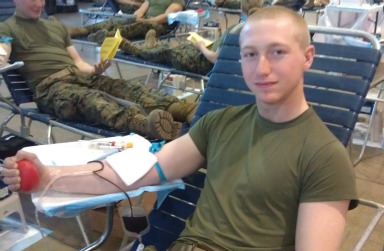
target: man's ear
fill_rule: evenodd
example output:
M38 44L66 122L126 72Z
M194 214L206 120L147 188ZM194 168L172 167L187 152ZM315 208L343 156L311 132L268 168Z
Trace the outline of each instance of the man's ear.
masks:
M309 69L311 67L315 53L315 49L313 45L309 45L305 50L305 60L306 58L304 66L305 70Z

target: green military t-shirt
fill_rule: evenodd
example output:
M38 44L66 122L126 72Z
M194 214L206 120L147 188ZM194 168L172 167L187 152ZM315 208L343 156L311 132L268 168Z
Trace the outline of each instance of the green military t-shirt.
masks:
M256 104L238 107L232 107L212 112L199 120L189 132L195 144L207 160L207 175L204 187L194 213L187 222L186 227L179 238L200 241L217 250L253 251L258 250L295 250L295 236L298 208L300 203L309 202L352 200L351 208L356 206L357 193L353 168L349 157L345 148L334 136L311 108L294 120L284 123L274 123L259 116Z
M185 3L184 4L184 0L148 0L149 2L149 7L145 15L146 18L155 17L164 13L165 13L166 10L172 3L179 4L184 7Z
M48 76L65 68L70 66L74 66L74 62L68 54L67 47L71 45L71 41L66 28L62 23L52 20L39 19L37 20L26 20L16 16L13 16L4 22L0 23L0 36L8 37L12 37L12 50L10 59L13 61L24 61L24 66L20 69L21 73L25 76L29 83L32 87Z

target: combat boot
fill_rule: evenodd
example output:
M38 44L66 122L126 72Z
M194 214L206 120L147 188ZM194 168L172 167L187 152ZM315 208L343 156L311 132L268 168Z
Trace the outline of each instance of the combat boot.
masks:
M167 110L173 117L176 121L185 122L191 124L193 117L196 111L198 103L194 102L188 102L185 100L181 100L179 101L171 104L167 109Z
M172 135L172 140L178 138L180 135L182 128L182 123L178 122L174 122L172 125L173 134Z
M128 125L130 130L139 134L146 135L150 137L156 139L172 140L175 136L180 134L181 126L176 125L179 122L174 122L171 114L163 110L156 109L158 110L154 110L147 116L140 114L135 115Z
M145 39L145 41L142 46L143 49L151 49L157 47L160 43L156 37L156 31L154 29L150 29L146 34Z

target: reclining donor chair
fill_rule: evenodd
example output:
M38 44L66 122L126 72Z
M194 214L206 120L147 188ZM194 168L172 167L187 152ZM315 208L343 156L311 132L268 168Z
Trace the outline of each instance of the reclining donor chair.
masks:
M102 137L109 137L127 135L130 132L120 132L98 125L94 124L80 123L58 119L53 116L41 112L37 109L33 99L33 94L27 85L23 76L16 69L24 64L21 62L15 62L2 73L3 79L6 84L11 95L11 101L0 94L0 108L4 109L8 111L8 115L0 121L0 136L5 131L39 144L48 144L56 142L52 129L56 127L79 135L83 138L95 139ZM46 139L42 140L31 136L31 128L32 122L38 122L47 127L46 134ZM16 115L20 115L20 127L19 132L8 125Z
M346 147L349 143L360 111L363 105L372 80L381 57L380 46L374 36L365 32L353 30L318 27L310 27L310 32L332 34L362 38L366 41L370 41L372 48L359 47L348 45L343 45L313 42L316 49L316 55L311 69L306 72L304 78L306 98L326 125ZM233 106L254 103L254 95L250 93L242 77L241 66L239 62L240 57L239 38L239 34L228 34L225 39L198 108L193 123L210 111L228 106ZM205 174L207 170L203 169L185 178L186 189L172 191L158 209L155 205L148 217L151 227L150 231L140 238L142 245L154 245L158 251L165 251L179 235L184 228L186 219L193 213L202 188L204 187ZM355 250L360 250L366 241L383 214L383 206L378 203L361 199L360 204L377 209L376 213L357 244ZM139 239L132 244L128 245L126 249L135 250L139 243Z

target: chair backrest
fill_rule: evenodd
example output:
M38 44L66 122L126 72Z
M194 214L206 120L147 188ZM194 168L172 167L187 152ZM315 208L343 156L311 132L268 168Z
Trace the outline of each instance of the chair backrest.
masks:
M33 99L33 94L29 87L28 86L26 81L23 76L19 73L17 69L15 70L11 70L3 73L2 75L5 82L11 95L13 102L18 106L22 105L22 104L34 102Z
M0 22L4 21L8 18L14 14L15 10L15 5L13 1L14 0L1 0L0 3Z
M317 32L332 33L348 35L348 34L361 36L372 41L374 48L365 48L352 46L331 44L315 43L316 53L312 67L306 72L304 77L306 98L329 128L344 145L348 143L359 113L381 57L380 47L375 38L364 32L314 27L310 27L310 31ZM240 57L239 38L239 34L228 34L225 38L217 60L212 71L206 88L202 97L193 122L196 121L210 111L228 106L241 105L255 102L255 97L248 89L242 77L241 66L239 62ZM143 245L155 245L158 251L165 250L177 237L185 226L185 221L193 212L204 184L205 170L201 170L184 179L187 189L172 192L164 201L158 209L154 208L149 215L151 226L150 232L142 237Z
M107 137L112 137L126 135L130 132L121 132L99 124L83 122L70 121L59 119L51 115L40 112L37 108L28 108L28 106L23 106L21 105L34 102L33 94L29 87L28 87L26 79L21 75L17 69L13 70L9 70L1 74L11 95L13 103L18 107L12 109L24 116L48 125L58 127L73 133L89 138L99 138L100 136ZM24 131L18 133L15 131L14 133L22 137L27 137L23 133ZM51 131L49 126L47 132L48 140L50 140ZM27 139L40 144L43 143L33 138L29 138ZM21 125L24 125L23 121Z
M379 49L314 42L316 53L311 69L304 73L304 88L306 99L314 108L317 113L335 135L344 145L348 143L372 80L381 57ZM249 91L242 78L241 66L238 62L240 50L238 43L238 35L229 33L219 55L219 59L214 67L206 89L196 113L194 122L211 110L233 105L240 105L254 102L255 98ZM345 30L311 27L311 31L323 32L328 31L340 32L344 30L345 34L371 36L365 32Z

